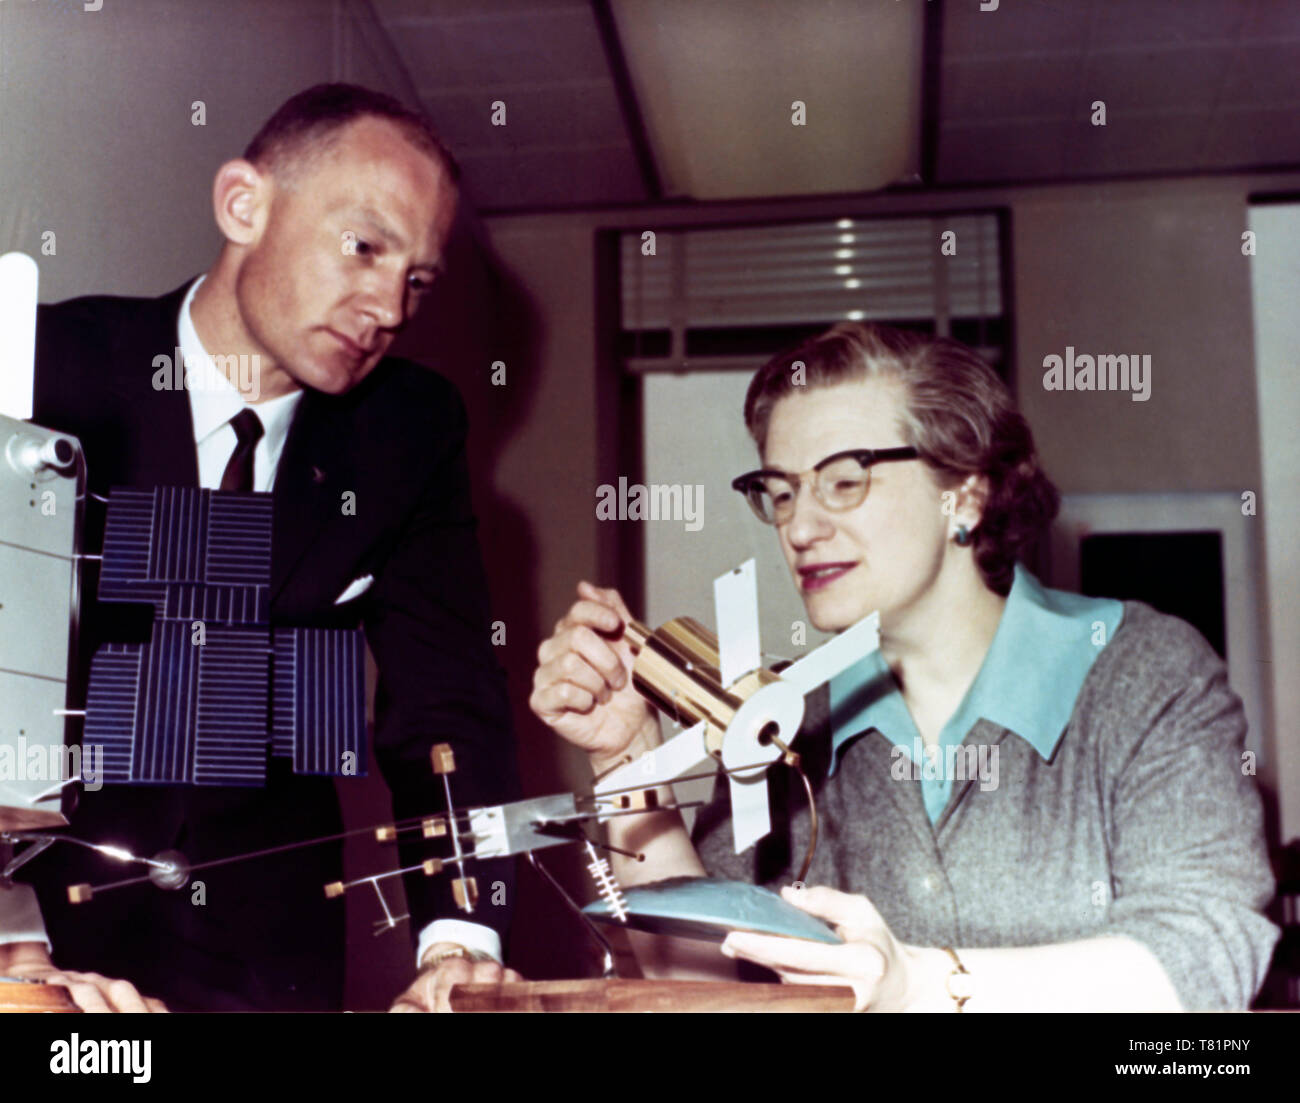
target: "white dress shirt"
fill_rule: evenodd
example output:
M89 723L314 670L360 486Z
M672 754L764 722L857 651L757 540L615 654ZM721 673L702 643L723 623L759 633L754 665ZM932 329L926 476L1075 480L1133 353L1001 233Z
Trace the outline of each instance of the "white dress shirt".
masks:
M182 305L178 323L178 346L184 361L186 385L193 422L200 486L217 490L238 441L229 421L247 405L255 411L265 430L254 451L253 490L271 491L279 462L302 391L247 404L238 389L214 363L198 337L191 315L191 303L204 277L200 276L190 287ZM21 941L49 941L31 888L17 884L12 890L0 891L0 944ZM502 961L501 939L495 930L480 924L454 919L439 919L426 926L420 933L416 956L418 965L428 948L439 942L453 942Z
M272 489L276 470L302 390L295 390L287 395L247 404L239 390L214 363L200 341L192 321L191 303L204 277L199 277L189 289L182 306L179 319L179 347L184 361L186 385L194 427L200 486L218 490L226 467L236 447L237 437L229 422L247 405L257 414L264 431L254 450L253 491L267 492Z

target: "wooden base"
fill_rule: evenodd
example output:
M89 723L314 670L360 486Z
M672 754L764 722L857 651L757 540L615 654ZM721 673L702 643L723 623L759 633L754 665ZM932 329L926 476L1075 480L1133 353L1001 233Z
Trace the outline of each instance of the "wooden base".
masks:
M610 980L575 980L494 984L458 985L451 990L450 1001L454 1012L743 1012L851 1012L854 1007L854 993L849 987L728 982L614 979Z
M66 827L69 821L59 812L44 810L25 809L8 806L0 808L0 831L7 832L32 831L41 831Z
M32 1012L55 1013L74 1013L80 1011L64 986L29 981L0 978L0 1013L19 1013Z

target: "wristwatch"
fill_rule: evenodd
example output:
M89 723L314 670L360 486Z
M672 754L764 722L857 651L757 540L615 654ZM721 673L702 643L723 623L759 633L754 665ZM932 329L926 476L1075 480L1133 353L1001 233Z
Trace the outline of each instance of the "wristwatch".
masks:
M942 947L952 959L955 967L952 973L946 978L945 987L947 994L956 1002L956 1012L964 1012L964 1004L974 995L973 982L970 974L951 947Z
M435 969L445 961L454 958L462 958L471 962L496 960L481 952L472 951L464 946L455 945L431 952L421 964L421 970Z

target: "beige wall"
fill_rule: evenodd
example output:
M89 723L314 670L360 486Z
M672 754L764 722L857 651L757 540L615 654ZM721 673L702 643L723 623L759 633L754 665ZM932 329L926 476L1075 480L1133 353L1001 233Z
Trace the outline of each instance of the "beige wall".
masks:
M212 172L223 159L238 152L270 108L306 84L330 77L333 55L331 21L303 18L312 4L305 0L272 6L254 2L192 6L181 16L173 2L143 0L129 5L106 4L99 12L85 12L80 5L48 2L0 5L0 137L5 153L0 162L0 250L20 249L39 256L43 302L89 293L160 294L202 268L218 246L209 200ZM40 256L41 232L57 234L57 255ZM206 104L206 126L191 125L191 104L198 99Z
M283 100L313 83L345 77L401 95L407 79L370 26L368 5L330 0L237 0L179 5L173 0L108 1L96 12L70 0L0 2L0 251L21 250L39 257L42 302L95 293L157 296L206 267L220 243L211 216L210 191L213 172L224 159L238 155L259 125ZM57 255L40 255L43 231L56 232ZM205 103L206 125L191 123L195 100Z
M1240 179L1100 186L1094 189L1028 191L1011 195L1018 401L1034 429L1047 469L1066 493L1245 490L1259 486L1258 417L1254 393L1249 259L1241 254L1241 234L1246 228L1246 191ZM1150 399L1136 402L1128 393L1046 391L1042 386L1044 356L1065 354L1067 344L1080 353L1136 353L1152 355Z

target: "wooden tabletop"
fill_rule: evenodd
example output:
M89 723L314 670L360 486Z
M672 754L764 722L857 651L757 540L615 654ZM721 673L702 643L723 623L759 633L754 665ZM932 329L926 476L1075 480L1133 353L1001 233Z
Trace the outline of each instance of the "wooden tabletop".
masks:
M850 987L732 982L614 979L588 979L494 984L459 985L452 989L450 1000L454 1012L782 1012L848 1012L854 1009L854 995Z

